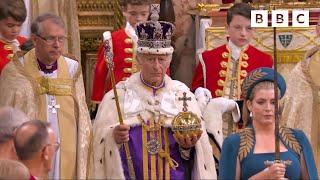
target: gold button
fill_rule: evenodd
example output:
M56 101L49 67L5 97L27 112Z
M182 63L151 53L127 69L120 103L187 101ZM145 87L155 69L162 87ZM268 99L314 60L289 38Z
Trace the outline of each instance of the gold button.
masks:
M133 58L126 58L123 60L127 63L132 63L133 62Z
M127 44L133 44L133 40L129 38L126 38L124 42Z
M215 91L215 93L217 97L221 97L222 95L222 90L219 89Z
M218 86L224 86L225 84L225 80L224 82L221 78L219 81L218 79Z
M132 73L132 68L125 68L122 70L126 73Z
M225 52L223 52L222 55L223 58L229 58L230 54L231 53Z
M226 71L225 70L221 70L219 73L220 77L226 77Z
M223 60L220 64L222 68L227 68L228 63L224 61Z
M12 59L14 55L15 54L8 54L7 57L7 59L13 60Z
M242 67L247 68L248 66L248 62L244 61L242 61L241 64Z
M131 48L126 48L124 49L125 53L132 54L133 53L133 49Z
M242 77L246 77L247 75L248 74L246 70L241 70L241 75Z
M11 45L4 45L4 49L9 51L10 49L10 51L13 50L13 46Z
M247 54L245 53L243 53L242 57L244 60L248 60L249 58Z
M160 103L157 99L155 102L155 105L159 105Z

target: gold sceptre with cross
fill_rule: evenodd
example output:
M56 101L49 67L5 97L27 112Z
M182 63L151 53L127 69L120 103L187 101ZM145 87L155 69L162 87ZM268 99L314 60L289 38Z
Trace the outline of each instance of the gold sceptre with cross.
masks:
M111 38L111 33L108 31L103 34L104 45L105 59L108 65L109 72L111 75L111 82L114 94L116 105L120 125L124 124L123 119L122 113L121 112L119 100L117 91L116 86L113 68L114 68L113 56ZM124 143L125 152L127 160L128 167L130 179L136 179L135 173L132 160L130 153L129 145L128 143Z
M186 97L187 93L185 92L183 92L183 97L179 97L178 99L179 101L183 101L183 107L182 112L178 113L174 118L172 122L172 131L179 136L187 136L191 137L193 136L197 136L202 133L201 128L201 121L199 117L195 114L187 109L188 106L187 101L191 101L191 97Z

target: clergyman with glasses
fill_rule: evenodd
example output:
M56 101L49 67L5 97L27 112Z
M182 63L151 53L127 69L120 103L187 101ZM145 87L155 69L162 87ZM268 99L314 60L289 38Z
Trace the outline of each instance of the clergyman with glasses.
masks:
M61 148L58 152L54 162L54 166L49 175L49 179L86 179L87 158L91 128L91 123L85 99L85 94L80 62L77 60L63 55L64 44L67 38L65 28L65 24L60 17L48 13L38 16L31 25L31 38L34 44L34 48L21 57L17 56L8 64L2 72L0 79L0 106L5 105L11 106L21 110L31 119L41 119L50 122L52 128L56 134L58 140L61 144Z

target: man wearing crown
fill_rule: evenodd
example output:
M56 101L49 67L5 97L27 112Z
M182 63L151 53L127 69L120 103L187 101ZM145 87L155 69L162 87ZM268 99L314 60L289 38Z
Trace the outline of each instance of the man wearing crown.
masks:
M171 79L166 73L171 61L173 50L171 43L171 36L175 27L170 23L157 21L159 9L159 5L151 5L152 12L151 21L144 22L138 24L136 29L138 37L137 50L137 61L140 67L140 71L132 75L125 81L119 82L116 86L118 97L115 97L114 91L109 91L104 97L99 107L94 126L94 130L91 161L91 178L100 179L216 179L215 165L213 160L207 133L202 133L203 123L200 119L201 114L194 96L185 84ZM185 127L179 130L192 130L193 127L199 127L197 133L186 135L181 134L175 131L172 125L174 119L179 122L185 119L176 120L181 111L191 114L198 124L193 124ZM119 125L119 118L115 103L118 98L124 123ZM173 126L178 128L183 126Z
M122 8L124 17L126 18L126 27L112 33L112 50L114 55L113 60L115 64L115 70L114 68L116 82L124 80L134 73L138 71L137 63L135 57L136 52L135 48L137 41L137 36L134 29L137 23L148 20L149 14L149 9L150 5L155 0L120 0L120 4ZM97 111L97 106L101 101L105 93L112 89L110 81L110 73L108 70L107 65L105 61L104 44L105 43L101 43L97 55L97 62L95 70L93 82L92 97L92 111L91 115L93 119L96 109ZM104 33L108 33L108 31Z

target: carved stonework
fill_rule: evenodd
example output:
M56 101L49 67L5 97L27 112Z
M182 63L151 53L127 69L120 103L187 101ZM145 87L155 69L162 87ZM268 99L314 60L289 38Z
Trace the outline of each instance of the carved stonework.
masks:
M84 66L86 67L85 74L85 80L86 84L85 88L86 94L86 100L88 105L90 105L91 101L92 88L93 84L94 72L96 64L96 53L86 53L85 58L86 60Z
M92 92L93 75L95 67L96 59L96 54L102 38L102 33L105 31L112 31L120 28L123 24L123 17L118 0L77 0L78 16L80 35L80 41L82 62L86 95L87 104L90 105L90 99Z
M111 31L120 28L123 24L123 16L121 11L120 6L117 0L78 0L77 2L80 33L81 43L81 51L96 51L101 41L102 35L103 32L108 30Z

